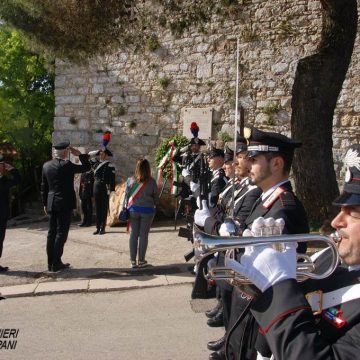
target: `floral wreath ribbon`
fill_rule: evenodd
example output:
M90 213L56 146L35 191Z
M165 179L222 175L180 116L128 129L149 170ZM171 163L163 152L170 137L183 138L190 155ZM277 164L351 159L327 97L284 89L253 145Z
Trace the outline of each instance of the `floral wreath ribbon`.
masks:
M158 171L157 178L157 185L160 190L163 174L163 170L167 162L170 161L171 175L171 193L172 195L176 195L178 194L179 172L178 166L176 162L173 161L173 157L176 149L175 148L175 141L171 141L167 144L171 147L167 150L164 156L157 167Z

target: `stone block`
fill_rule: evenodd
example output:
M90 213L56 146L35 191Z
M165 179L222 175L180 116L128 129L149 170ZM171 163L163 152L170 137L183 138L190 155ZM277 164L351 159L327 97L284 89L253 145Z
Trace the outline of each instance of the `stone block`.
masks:
M109 114L108 109L106 108L102 109L100 109L99 112L99 117L102 118L107 118Z
M55 103L56 105L61 104L69 104L67 105L76 104L83 104L85 101L85 96L83 95L79 95L77 96L59 96L55 98Z
M111 102L113 103L117 103L121 104L125 102L125 100L123 96L117 95L116 96L112 96L111 98Z
M55 116L64 116L65 112L64 107L60 105L56 105L55 108Z
M62 75L57 75L55 78L55 88L62 87L66 86L66 76Z
M212 76L212 64L201 64L203 65L198 65L196 71L196 77L199 78L208 78Z
M255 123L258 124L267 124L269 123L269 119L270 119L269 115L262 113L260 113L256 115L255 119Z
M28 284L12 286L0 287L0 294L1 294L7 298L12 298L28 296L34 295L35 290L38 285L39 284L35 283L33 284Z
M187 71L189 67L190 66L186 63L181 63L180 66L180 70L183 71Z
M179 64L168 64L163 67L163 71L168 72L178 72L179 70Z
M102 94L104 91L104 86L101 84L94 84L92 88L92 94Z
M127 97L126 95L125 101L129 103L136 103L140 102L140 96L138 95L128 95Z
M155 146L158 142L159 137L157 136L149 135L147 136L141 136L141 141L142 145L149 146Z
M140 113L141 111L141 107L137 105L136 106L132 105L134 106L128 106L127 108L127 112L130 113Z
M288 64L283 62L278 63L271 66L271 68L272 72L276 75L285 73L288 69Z
M79 119L78 124L78 129L81 130L88 130L90 126L90 121L87 119Z
M56 294L74 292L84 292L88 290L89 280L72 280L70 281L43 282L38 284L37 288L35 290L35 295Z

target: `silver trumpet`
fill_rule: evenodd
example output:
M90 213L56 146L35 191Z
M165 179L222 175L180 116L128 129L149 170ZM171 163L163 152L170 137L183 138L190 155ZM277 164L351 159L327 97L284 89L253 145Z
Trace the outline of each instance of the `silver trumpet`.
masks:
M322 272L317 271L316 264L308 255L302 254L298 254L297 259L297 281L303 281L307 279L322 279L331 275L336 268L339 262L339 258L336 243L341 240L341 235L337 232L329 236L325 236L318 234L305 234L277 235L253 237L229 236L222 236L212 235L202 232L195 224L193 228L194 250L196 259L199 261L208 256L217 252L244 248L250 246L271 245L278 250L282 248L284 243L319 242L330 251L330 260L328 266ZM220 267L214 266L209 268L207 273L203 275L208 279L221 280L226 280L236 285L250 284L250 281L231 267Z

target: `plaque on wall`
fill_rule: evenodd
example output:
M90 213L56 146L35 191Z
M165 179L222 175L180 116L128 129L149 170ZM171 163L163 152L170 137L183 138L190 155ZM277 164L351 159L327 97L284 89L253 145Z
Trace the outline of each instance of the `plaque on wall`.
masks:
M199 133L199 138L206 140L207 139L211 138L212 134L212 128L213 108L208 107L208 108L182 108L183 135L189 138L193 138L190 130L190 126L192 122L196 122L200 128Z

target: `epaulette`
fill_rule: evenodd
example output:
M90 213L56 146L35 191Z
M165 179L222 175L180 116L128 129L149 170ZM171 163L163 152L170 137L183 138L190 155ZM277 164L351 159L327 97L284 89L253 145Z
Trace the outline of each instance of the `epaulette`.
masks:
M280 194L280 200L282 204L283 207L288 206L292 206L296 205L295 197L292 191L284 191L284 192Z
M280 196L283 193L287 191L283 188L281 187L278 187L265 201L262 206L262 207L267 209L271 207L274 203Z

